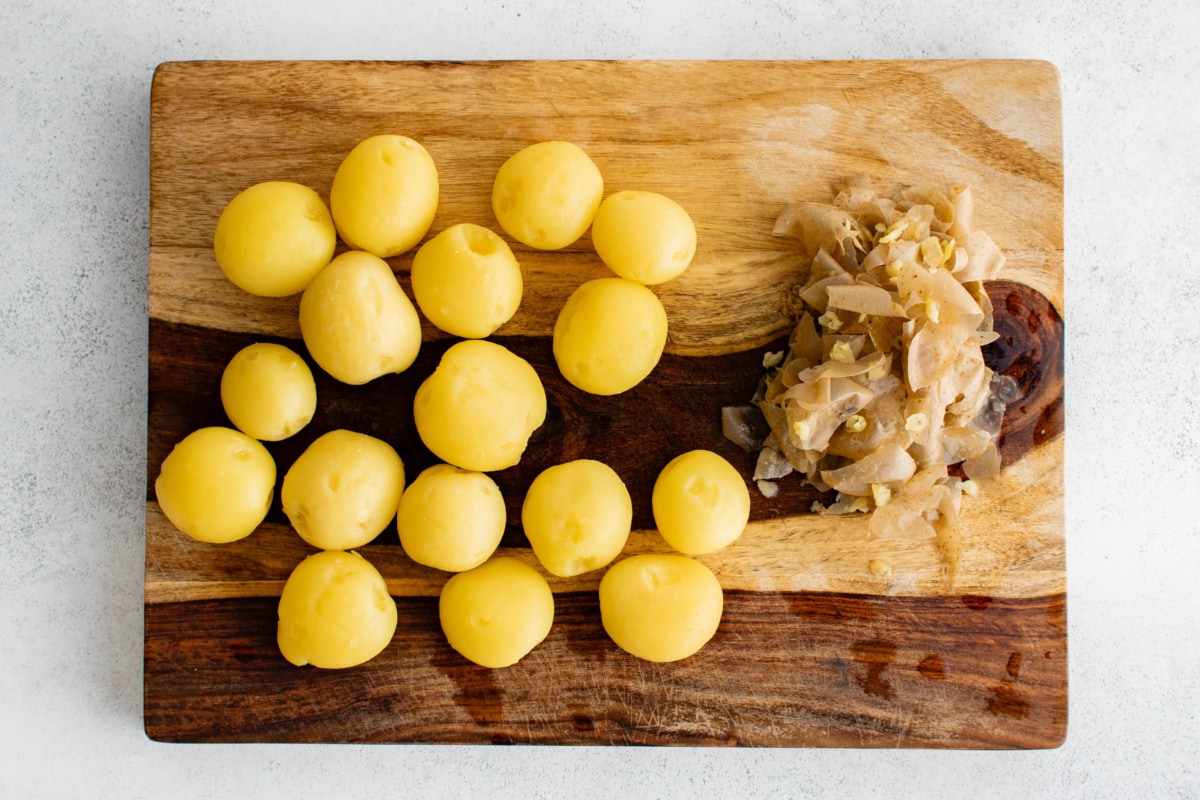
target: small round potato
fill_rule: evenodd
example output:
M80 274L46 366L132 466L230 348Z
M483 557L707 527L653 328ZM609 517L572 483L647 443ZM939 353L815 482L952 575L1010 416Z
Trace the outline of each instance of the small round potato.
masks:
M522 509L522 525L536 556L547 571L559 577L570 577L607 566L623 549L630 533L632 514L631 498L622 480L612 468L596 460L580 459L548 468L536 477L529 488Z
M624 278L601 278L584 283L572 293L558 316L553 333L553 352L561 373L574 386L595 395L614 395L632 388L648 376L660 360L667 339L668 321L664 308L656 295L644 285Z
M276 468L273 458L261 443L238 431L221 426L198 429L179 442L163 461L155 486L156 497L165 516L180 530L198 540L211 543L226 543L244 538L253 532L266 516L273 496Z
M750 499L746 484L736 468L718 454L707 450L693 450L676 457L660 472L652 492L653 513L657 527L668 544L683 553L694 555L710 553L727 546L741 535L749 519Z
M502 229L515 239L531 247L543 250L560 249L576 241L587 230L600 204L603 193L603 179L598 168L586 153L576 145L566 141L548 141L531 145L514 154L501 166L494 183L492 198L493 211Z
M602 202L593 221L592 240L597 254L617 275L648 285L659 284L674 279L684 272L691 262L696 250L696 229L689 215L677 202L663 195L645 191L623 191L612 194Z
M498 486L487 474L463 470L448 464L439 464L424 470L405 491L400 500L397 515L397 526L401 544L407 555L416 563L450 572L461 572L481 565L494 553L500 542L506 526L506 506Z
M301 538L313 546L328 550L347 550L367 544L386 528L394 515L404 486L404 468L401 458L389 444L372 436L346 430L333 430L319 437L298 457L284 477L281 492L283 509Z
M222 403L228 417L235 427L253 438L265 441L280 441L296 433L310 422L315 412L317 399L314 379L310 369L300 356L286 346L270 343L255 343L244 348L233 357L224 370L220 385Z
M299 322L304 342L316 363L335 379L348 384L361 385L385 374L404 372L415 360L421 344L420 320L416 310L385 261L368 253L352 250L335 258L312 282L302 296L299 308Z
M467 340L455 344L446 351L434 372L418 388L414 401L414 419L419 436L427 447L441 460L467 470L483 472L505 469L518 463L533 432L544 423L547 409L545 390L535 370L529 363L502 346L486 340Z
M470 661L488 668L503 668L516 663L545 639L551 628L554 616L554 598L546 579L535 569L511 557L499 557L471 570L455 574L444 584L439 601L439 613L442 629L451 647Z
M270 297L283 297L301 292L333 256L336 243L336 233L330 213L318 194L307 186L289 182L271 181L254 185L241 192L230 201L219 217L214 237L214 254L221 270L232 283L251 294Z
M415 255L411 269L413 295L422 312L436 327L450 334L467 338L485 338L512 317L521 302L523 287L521 269L509 246L499 235L484 227L463 222L448 228L422 245Z
M619 648L637 657L654 662L676 661L693 655L710 640L718 628L723 610L723 593L719 581L709 568L700 562L680 555L668 554L643 554L624 559L609 569L600 583L599 596L602 626Z
M385 258L401 254L416 245L431 226L438 205L439 185L435 164L426 149L414 140L398 135L379 135L366 139L353 148L340 165L333 180L330 199L333 220L342 239L351 247Z
M397 607L382 576L374 566L357 553L329 550L310 555L295 568L285 584L278 607L277 642L284 659L297 666L310 665L321 668L346 668L361 664L375 657L390 643L397 625Z

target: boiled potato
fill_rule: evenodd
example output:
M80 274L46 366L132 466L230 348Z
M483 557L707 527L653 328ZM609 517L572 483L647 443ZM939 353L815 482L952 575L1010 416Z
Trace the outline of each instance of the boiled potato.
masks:
M482 472L505 469L518 463L532 433L544 422L547 408L545 391L536 372L530 364L501 345L486 340L467 340L454 345L446 351L436 369L419 387L414 400L415 425L422 441L441 460L467 470Z
M484 227L463 222L448 228L422 245L415 255L411 269L413 295L422 312L439 329L463 338L485 338L511 318L520 304L523 290L521 269L510 248L500 236Z
M547 141L528 146L510 157L501 167L494 182L492 198L493 211L502 229L520 242L541 250L560 249L574 242L587 230L600 204L603 192L603 180L599 170L587 154L575 144L563 141Z
M378 135L364 140L353 148L340 165L333 180L330 201L333 219L342 238L351 247L385 258L401 254L416 245L431 226L438 205L439 183L435 164L425 148L412 139L397 135Z
M253 438L265 441L278 441L289 437L307 425L315 413L317 398L312 372L300 356L287 347L271 343L256 343L240 350L225 367L220 384L220 392L224 410L235 427Z
M553 333L553 352L561 373L574 386L596 395L614 395L631 389L649 375L660 359L666 342L668 323L664 308L655 294L643 285L625 278L602 278L586 282L572 293L558 316Z
M311 545L328 550L346 550L367 544L386 528L396 511L405 482L403 461L389 444L372 436L347 430L333 430L319 437L298 457L284 477L281 493L283 509L299 535Z
M735 467L718 454L707 450L693 450L676 457L660 472L652 492L653 513L657 527L667 543L681 552L694 555L714 552L730 544L742 534L749 519L750 499L746 484Z
M330 213L318 194L307 186L289 182L271 181L254 185L241 192L230 201L219 217L214 237L214 253L219 267L229 280L243 290L258 296L280 297L300 293L332 258L336 243L336 233Z
M554 615L553 595L544 577L535 569L511 557L499 557L471 570L455 574L444 584L439 601L439 613L442 629L451 647L469 660L484 667L501 668L515 664L546 638L551 628Z
M346 668L361 664L375 657L389 644L397 626L397 607L382 576L374 566L357 553L329 550L310 555L293 570L285 584L278 607L277 643L284 658L298 667L308 664L321 668Z
M212 543L226 543L241 539L253 532L266 516L273 496L276 470L273 458L261 443L238 431L221 426L198 429L179 442L163 461L155 486L156 497L164 514L173 525L197 540Z
M556 576L569 577L607 566L623 549L630 533L632 514L631 498L623 482L612 468L596 460L581 459L547 468L536 477L529 488L522 509L522 524L535 554L547 571Z
M400 500L397 515L397 526L401 544L407 555L419 564L450 572L460 572L479 566L491 557L501 541L506 525L506 509L503 497L496 483L487 474L463 470L448 464L439 464L424 470L405 491Z
M592 224L592 241L597 254L617 275L645 284L658 284L677 278L691 263L696 247L696 230L691 218L679 204L664 195L646 191L623 191L612 194L601 203Z
M299 323L304 342L316 363L334 378L348 384L361 385L385 374L405 371L415 360L421 344L420 321L416 310L385 261L368 253L352 250L335 258L312 282L302 296L299 309Z
M656 662L676 661L693 655L711 639L719 625L723 609L723 594L718 579L704 564L681 555L665 554L645 554L626 558L610 568L601 581L598 591L603 628L620 648L637 657Z

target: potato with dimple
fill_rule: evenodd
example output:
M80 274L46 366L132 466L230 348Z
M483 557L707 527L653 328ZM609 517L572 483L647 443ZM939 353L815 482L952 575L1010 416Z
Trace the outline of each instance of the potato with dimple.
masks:
M560 312L553 331L553 352L561 373L573 385L592 394L613 395L632 389L650 374L661 358L667 337L668 320L661 302L651 290L637 282L622 278L602 278L586 282L574 291Z
M173 525L197 540L212 543L226 543L244 538L253 532L266 516L273 496L276 470L273 458L261 443L239 431L223 427L209 427L197 430L180 441L163 461L155 486L156 497L164 514Z
M299 309L299 322L302 336L310 354L320 367L336 379L347 384L360 385L386 374L404 372L415 360L421 345L421 329L418 314L386 262L370 253L351 251L339 255L313 280L302 296Z
M285 584L278 607L277 643L284 658L294 665L334 669L357 666L375 657L390 643L397 625L398 616L396 603L389 594L385 580L374 566L357 553L329 550L310 555L293 570Z
M493 211L502 229L520 242L540 250L553 250L563 248L579 239L591 223L601 202L603 191L603 178L597 166L583 150L573 143L562 141L547 141L528 146L510 157L501 167L494 182L492 198Z
M530 364L501 345L485 340L467 340L454 345L446 351L435 370L417 390L414 401L414 420L419 436L427 447L441 460L467 470L482 472L501 470L518 463L533 432L544 423L547 408L545 392L538 374Z
M723 593L719 581L709 568L700 562L680 555L668 554L645 554L626 558L609 569L600 583L599 596L602 626L619 648L637 657L656 662L676 661L694 655L712 638L719 626L723 610Z
M278 441L288 438L306 426L314 415L317 399L315 384L312 372L300 356L286 346L270 343L255 343L240 350L230 361L223 372L220 387L222 403L228 417L239 430L256 439L267 441Z
M659 284L674 279L684 272L692 261L696 248L696 229L689 215L677 202L661 194L645 191L620 191L604 199L597 212L592 224L592 241L597 254L617 275L645 284Z
M408 556L417 563L449 572L460 572L479 566L491 556L499 545L506 526L506 509L504 499L496 483L487 474L460 469L449 464L439 464L424 470L402 494L397 513L397 526L401 545Z
M328 550L346 550L367 544L386 528L395 513L405 482L402 459L389 444L375 437L347 430L333 430L319 437L296 459L284 477L281 493L283 509L299 535L311 545Z
M431 226L438 205L439 181L435 165L426 148L408 137L386 134L368 138L354 147L339 166L333 181L330 198L332 217L343 240L352 247L385 258L401 254L416 245Z
M318 194L309 187L290 182L270 181L253 185L240 193L229 202L219 217L214 236L214 253L219 267L229 280L243 290L258 296L280 297L300 293L332 258L336 244L336 232L330 213Z
M469 660L484 667L501 668L515 664L545 639L552 626L554 614L554 598L546 580L537 570L511 557L497 557L478 567L452 576L443 587L439 601L439 617L443 631L451 647Z
M631 498L622 480L612 468L596 460L580 459L547 468L535 478L528 490L522 509L522 525L536 556L548 572L559 577L569 577L604 567L620 554L629 536L632 518Z
M422 245L414 257L411 269L411 280L414 298L424 315L439 329L463 338L485 338L511 318L520 305L523 289L521 269L510 248L500 236L484 227L463 222L448 228Z
M681 552L696 555L714 552L735 541L743 532L749 519L750 499L746 484L736 468L720 455L709 450L693 450L676 457L659 474L652 491L652 506L656 524L663 538L673 547Z

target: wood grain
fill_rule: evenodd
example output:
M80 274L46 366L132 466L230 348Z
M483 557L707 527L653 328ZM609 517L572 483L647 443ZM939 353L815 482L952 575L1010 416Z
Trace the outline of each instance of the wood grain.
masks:
M681 62L325 63L179 63L160 66L152 87L149 410L146 577L146 727L151 737L173 741L402 741L795 746L1052 747L1065 736L1067 696L1063 501L1062 150L1057 73L1042 62ZM719 635L699 655L674 665L652 665L623 655L604 636L594 602L599 575L553 580L557 621L549 639L515 668L488 671L463 661L440 639L435 600L446 575L409 562L390 529L361 550L383 573L401 608L401 626L385 654L359 669L325 672L290 667L274 647L275 600L290 569L311 550L289 528L277 501L262 528L247 540L218 548L193 542L166 522L153 499L153 479L172 445L197 426L227 423L219 403L218 376L231 355L251 341L281 341L308 357L297 337L296 299L255 299L227 283L212 260L211 235L222 206L239 190L261 180L295 180L325 196L340 158L360 139L379 132L402 132L424 143L438 164L442 194L431 235L456 221L495 226L489 205L491 179L506 156L533 141L556 138L580 143L602 168L607 190L650 189L673 196L693 215L701 243L685 276L656 289L671 319L667 355L648 381L618 398L592 398L565 384L554 367L548 339L558 308L578 283L607 274L586 237L562 252L543 253L512 243L527 278L522 307L496 337L535 365L546 385L551 411L520 466L495 474L510 508L502 551L536 565L519 525L519 506L529 482L545 466L585 455L611 463L632 490L636 518L627 553L665 551L648 508L653 478L670 457L695 446L718 450L748 475L754 460L720 435L719 408L748 398L761 370L761 354L789 332L784 298L805 276L794 245L769 235L774 218L790 201L827 198L832 181L863 171L883 186L971 184L978 218L1010 257L1004 281L989 285L1002 337L987 353L988 364L1016 378L1024 394L1004 419L1004 471L964 508L963 561L951 585L933 543L873 540L860 520L809 514L816 492L786 479L771 501L753 492L752 522L738 544L703 559L718 574L728 598ZM399 450L411 475L434 461L411 426L411 395L451 341L427 324L422 353L411 370L358 387L340 385L317 370L319 406L312 424L289 441L268 445L282 474L304 447L323 431L342 426L384 438ZM405 290L411 254L389 260ZM887 560L891 576L872 575L869 560Z
M727 590L725 614L716 636L694 657L667 665L642 661L620 651L603 633L595 593L557 593L555 623L548 639L518 664L501 671L477 667L442 645L434 598L400 598L400 624L391 645L375 660L348 670L281 669L274 637L274 600L242 599L147 606L146 619L146 730L152 738L168 741L316 741L978 748L1051 747L1061 743L1066 727L1064 596L1003 600L975 596L901 598L815 593L758 594Z

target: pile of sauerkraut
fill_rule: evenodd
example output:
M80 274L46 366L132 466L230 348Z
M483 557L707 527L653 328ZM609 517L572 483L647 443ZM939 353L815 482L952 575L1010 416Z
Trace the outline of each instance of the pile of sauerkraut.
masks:
M747 449L761 447L754 478L767 497L778 491L774 482L796 471L817 490L837 492L831 505L813 504L820 514L870 513L868 528L873 535L892 538L936 537L952 581L959 559L958 521L963 494L975 494L978 480L996 475L1001 464L996 443L1005 403L1015 398L1016 384L986 367L981 348L998 337L992 330L992 308L983 283L999 274L1006 259L988 234L972 227L972 194L966 185L949 189L908 188L889 195L880 194L866 179L856 178L834 187L833 204L802 202L785 209L775 224L774 234L799 240L812 267L792 306L799 315L787 350L763 357L767 373L750 405L724 409L725 434ZM755 435L756 414L766 419L765 438Z

